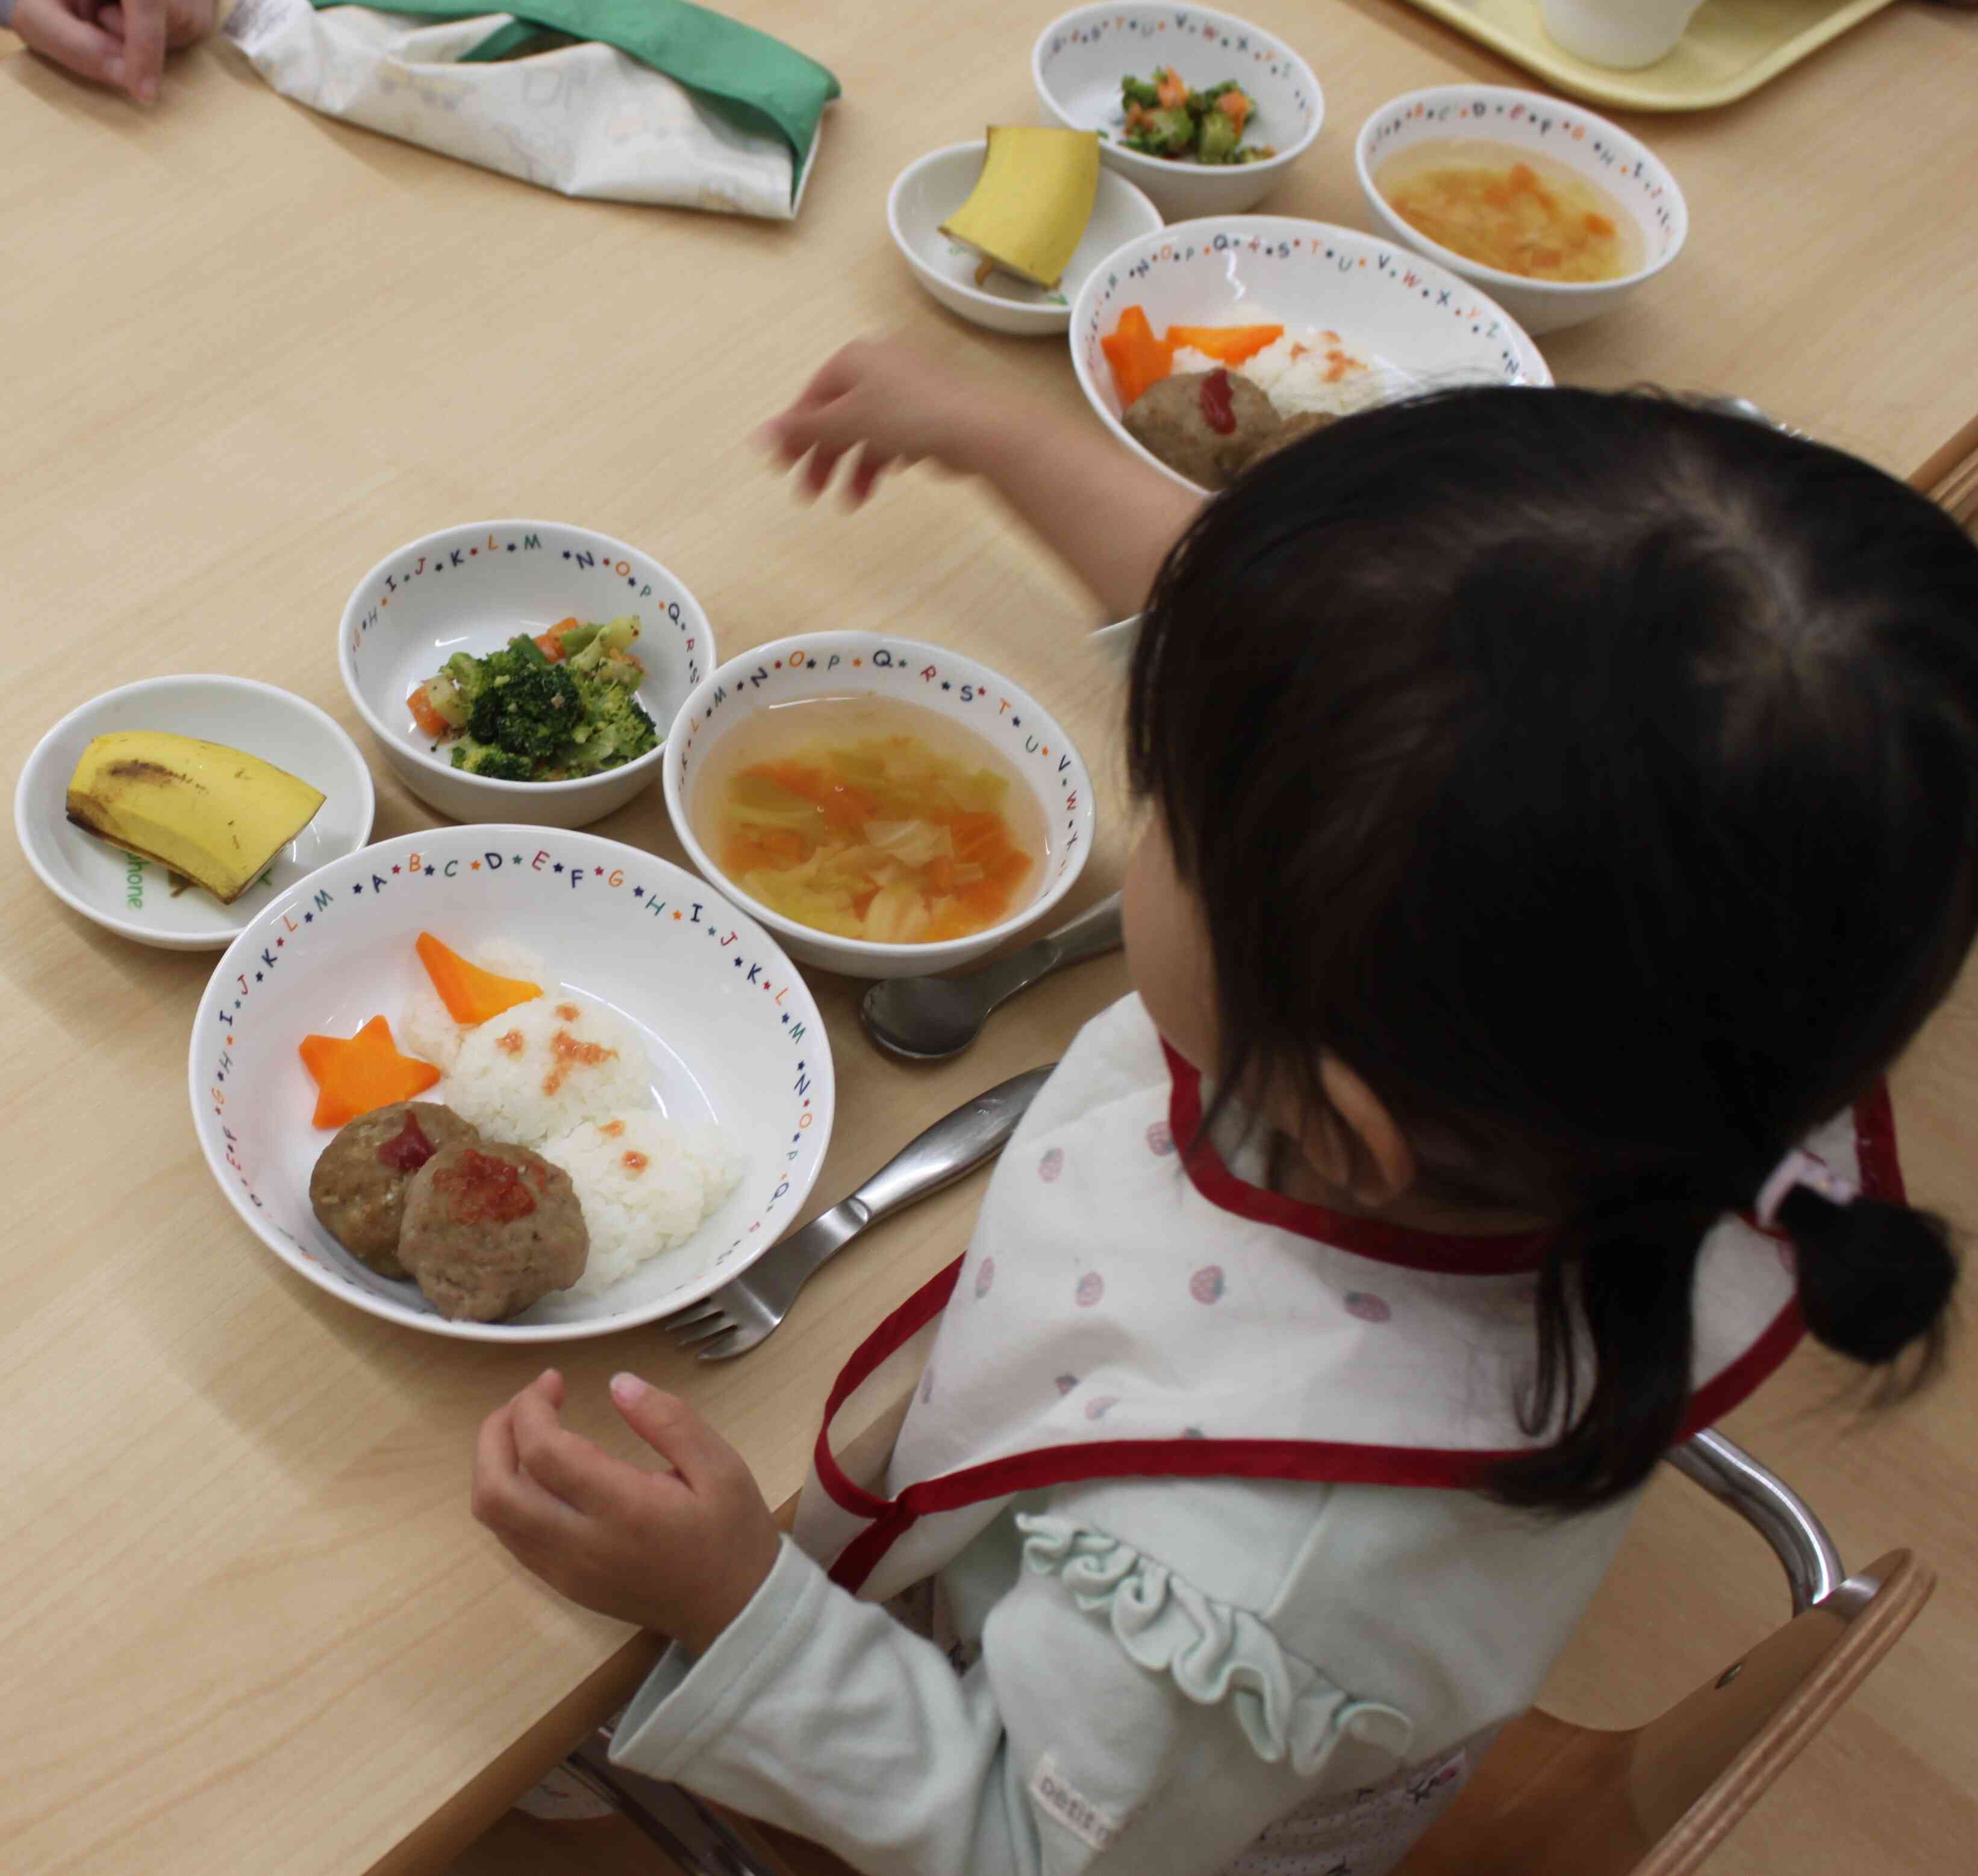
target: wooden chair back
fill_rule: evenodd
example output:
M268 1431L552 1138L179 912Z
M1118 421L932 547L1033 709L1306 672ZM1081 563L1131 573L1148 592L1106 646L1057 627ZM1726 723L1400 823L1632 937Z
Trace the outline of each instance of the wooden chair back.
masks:
M1931 1570L1906 1550L1887 1554L1791 1620L1662 1716L1637 1730L1618 1732L1575 1727L1536 1710L1507 1728L1464 1792L1410 1854L1396 1876L1689 1876L1838 1708L1920 1613L1934 1585Z

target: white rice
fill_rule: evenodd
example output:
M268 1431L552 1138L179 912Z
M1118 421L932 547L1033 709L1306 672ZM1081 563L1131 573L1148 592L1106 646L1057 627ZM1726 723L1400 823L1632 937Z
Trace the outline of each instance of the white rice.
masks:
M422 969L416 989L399 1027L401 1042L406 1052L451 1073L465 1037L472 1033L471 1027L457 1024ZM519 943L497 937L459 953L469 962L499 975L541 984L547 984L544 959Z
M1277 340L1233 369L1263 389L1283 418L1315 412L1339 417L1408 395L1420 386L1414 375L1379 361L1371 361L1351 352L1335 334L1315 329L1295 333L1288 328ZM1213 371L1220 362L1185 346L1176 351L1172 369L1176 373Z
M650 1066L637 1031L627 1020L589 998L554 988L548 995L513 1008L465 1034L440 1090L445 1103L492 1140L535 1148L584 1123L652 1106Z
M683 1244L736 1186L744 1166L717 1129L683 1124L646 1107L585 1123L544 1143L543 1155L570 1173L584 1213L590 1242L586 1271L567 1293L594 1296L627 1275L641 1262Z

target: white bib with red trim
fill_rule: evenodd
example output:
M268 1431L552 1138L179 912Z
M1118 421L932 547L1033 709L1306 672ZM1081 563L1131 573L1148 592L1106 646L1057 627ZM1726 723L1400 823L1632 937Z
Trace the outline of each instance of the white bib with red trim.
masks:
M1134 1476L1243 1476L1463 1489L1481 1485L1499 1461L1541 1442L1518 1424L1517 1402L1533 1355L1536 1238L1440 1238L1328 1212L1249 1185L1207 1150L1185 1166L1178 1150L1199 1119L1199 1078L1165 1047L1135 996L1089 1024L1037 1098L995 1169L970 1250L875 1332L835 1389L797 1519L796 1540L845 1585L883 1601L958 1555L1017 1494L1074 1480ZM1790 1251L1741 1219L1726 1218L1708 1239L1697 1277L1694 1396L1685 1432L1711 1424L1749 1393L1790 1352L1801 1333ZM941 1325L878 1491L847 1477L829 1448L830 1419L882 1360L938 1314ZM1884 1100L1823 1128L1810 1147L1840 1173L1885 1192L1895 1176Z

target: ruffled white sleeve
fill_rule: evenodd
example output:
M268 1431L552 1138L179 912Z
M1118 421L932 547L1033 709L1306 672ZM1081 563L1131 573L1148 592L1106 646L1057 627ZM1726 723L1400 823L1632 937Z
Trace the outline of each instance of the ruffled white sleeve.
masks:
M1155 1560L1083 1522L1043 1514L1022 1519L1024 1564L987 1616L977 1664L958 1678L941 1649L829 1584L814 1563L788 1545L757 1597L697 1661L675 1651L663 1661L619 1728L617 1759L813 1838L873 1876L920 1876L966 1870L973 1876L1196 1876L1217 1868L1317 1788L1377 1783L1406 1762L1411 1730L1407 1716L1339 1686L1285 1648L1257 1614L1209 1596Z

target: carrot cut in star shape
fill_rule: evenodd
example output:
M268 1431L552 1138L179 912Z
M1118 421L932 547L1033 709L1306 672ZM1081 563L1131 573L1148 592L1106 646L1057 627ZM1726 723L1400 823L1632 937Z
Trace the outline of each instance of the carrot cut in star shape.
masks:
M319 1087L313 1123L320 1129L337 1128L362 1115L393 1103L412 1100L434 1086L442 1077L435 1066L402 1054L395 1046L387 1019L380 1014L369 1020L354 1037L347 1039L317 1034L306 1035L299 1047L303 1060Z
M500 976L475 965L458 955L431 933L421 932L415 947L433 985L455 1021L466 1026L478 1026L515 1006L539 998L543 992L534 983Z

